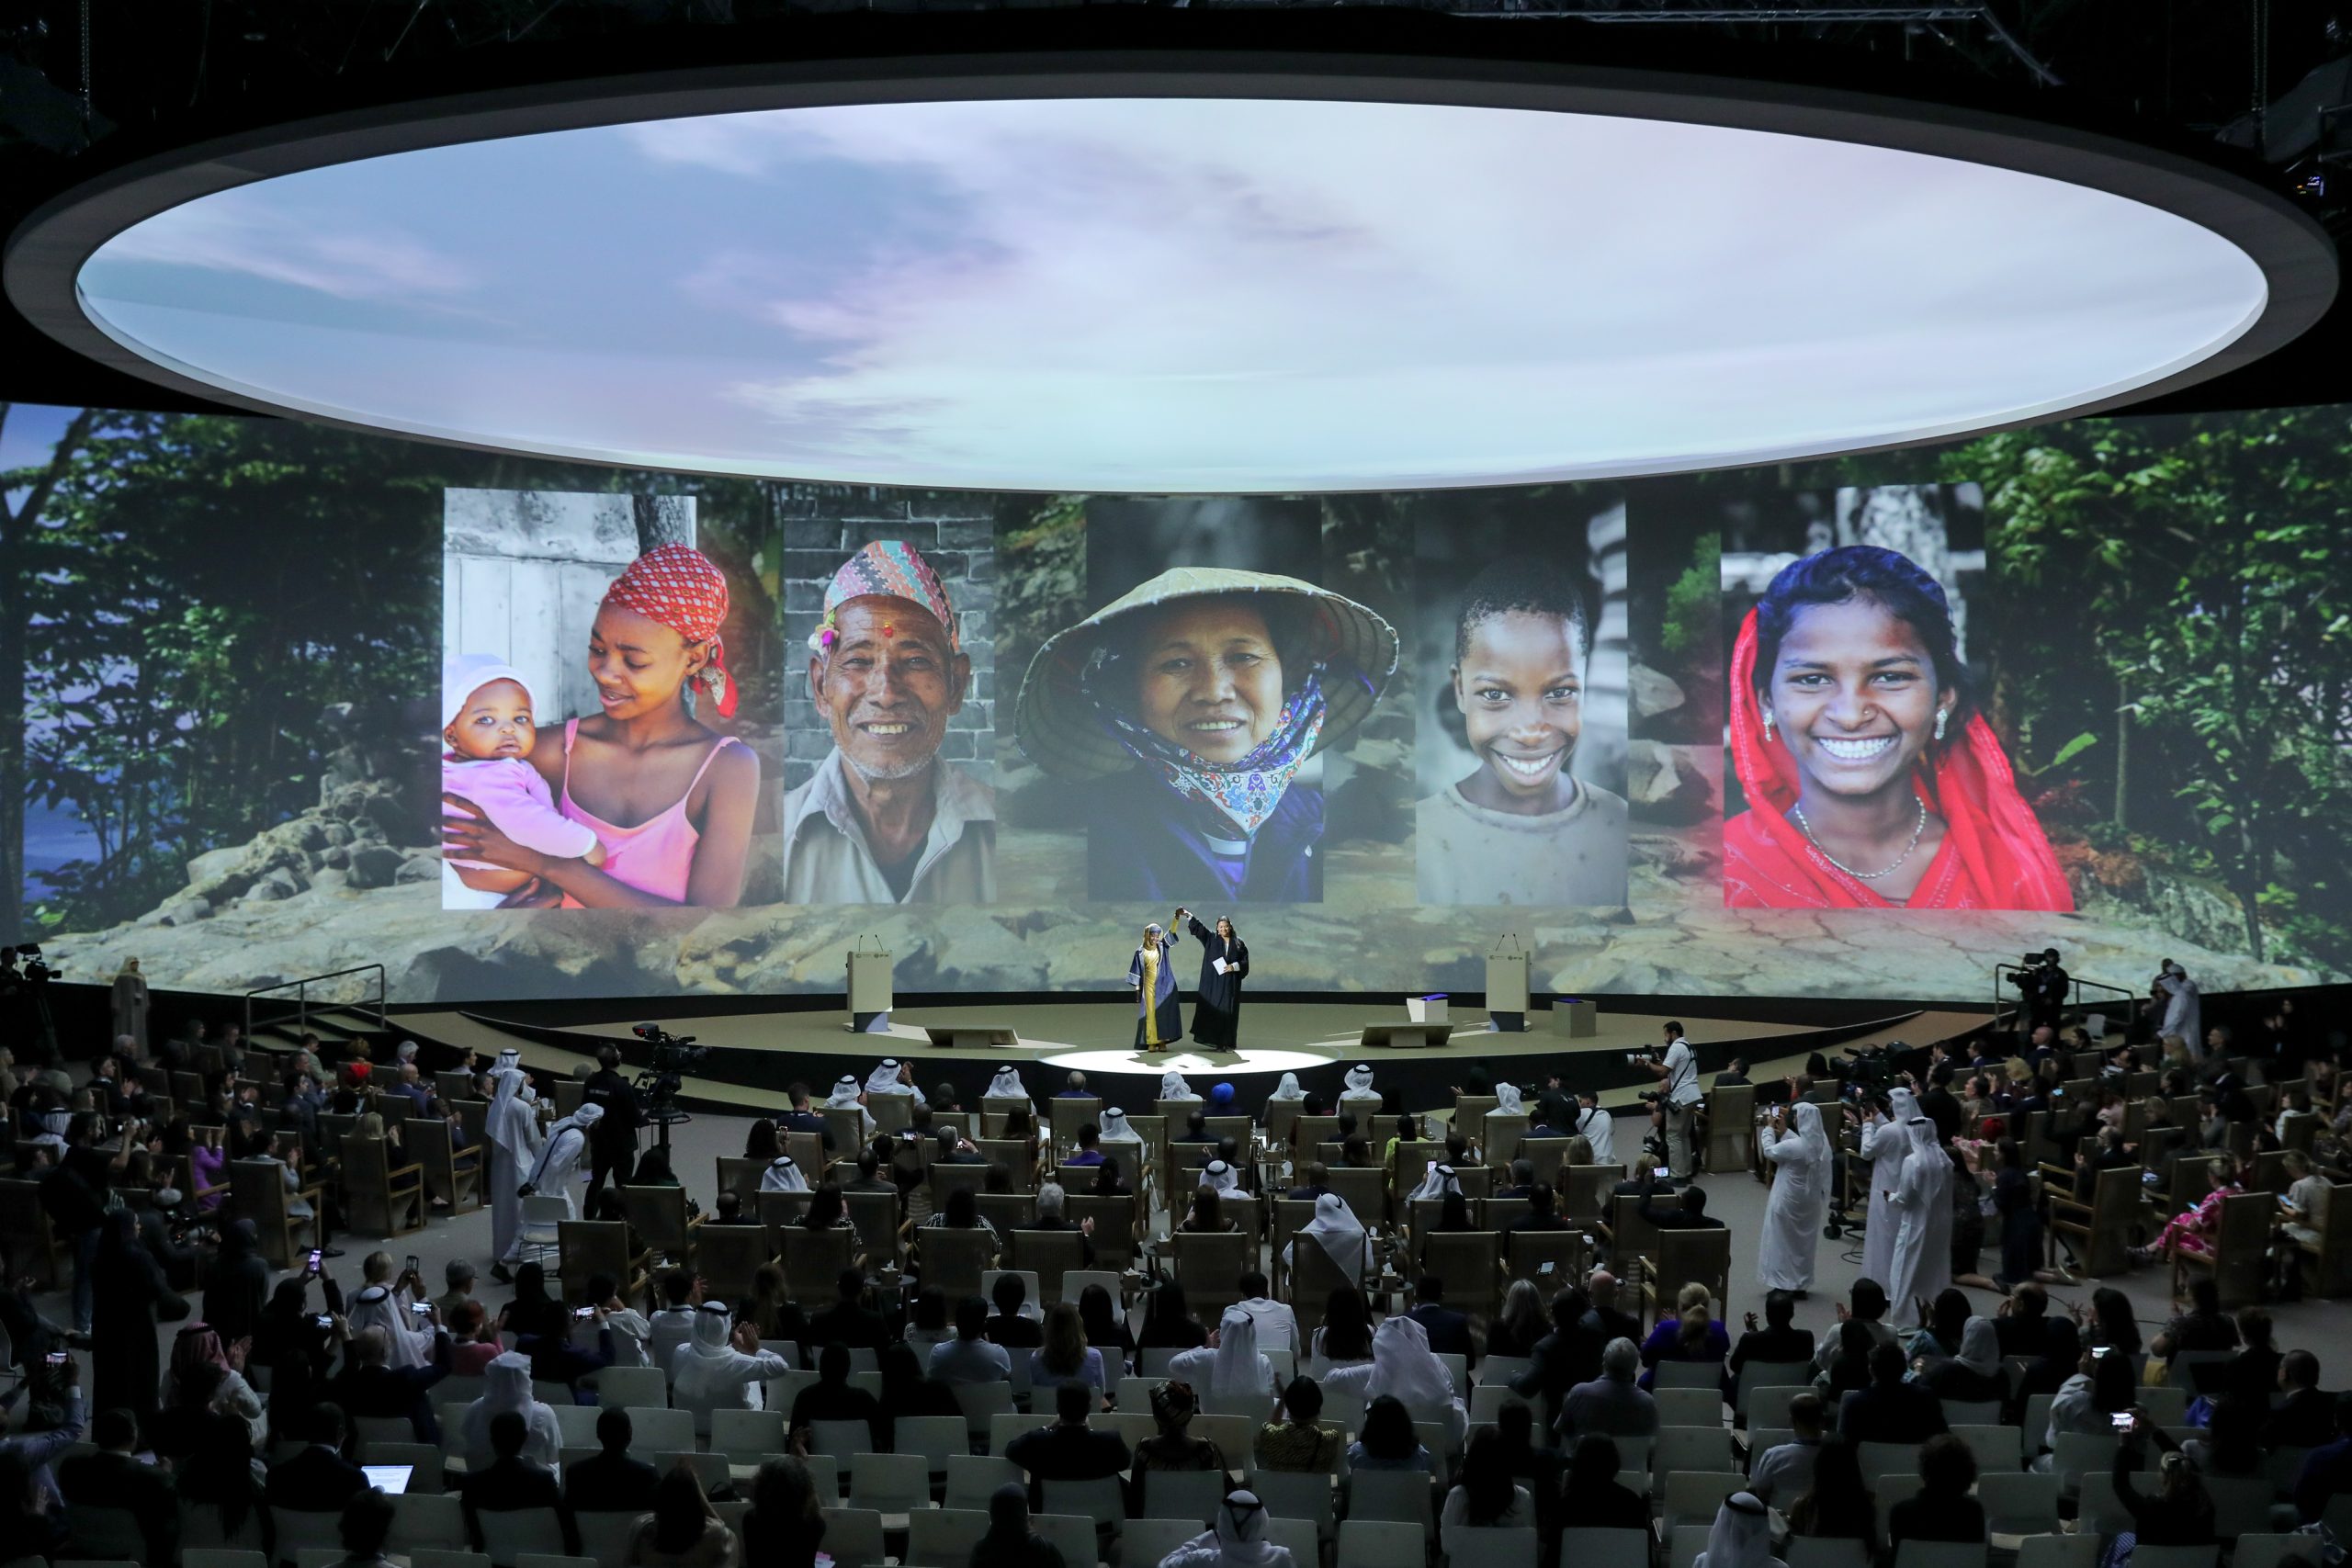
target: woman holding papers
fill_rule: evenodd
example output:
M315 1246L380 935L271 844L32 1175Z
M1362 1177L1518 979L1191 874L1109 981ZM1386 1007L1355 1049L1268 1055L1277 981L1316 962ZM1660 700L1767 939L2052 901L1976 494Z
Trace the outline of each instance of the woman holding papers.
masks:
M1207 1048L1229 1051L1236 1049L1240 985L1249 971L1248 948L1238 938L1229 919L1219 917L1212 931L1187 909L1179 912L1204 952L1191 1035L1194 1041Z

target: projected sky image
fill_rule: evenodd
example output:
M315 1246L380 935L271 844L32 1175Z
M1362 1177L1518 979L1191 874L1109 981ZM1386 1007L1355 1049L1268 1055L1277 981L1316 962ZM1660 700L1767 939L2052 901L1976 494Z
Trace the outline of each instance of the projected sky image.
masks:
M2158 379L2229 344L2264 308L2262 271L2225 238L2154 208L2038 176L1883 149L1658 121L1441 106L1261 100L1078 99L953 102L792 109L574 130L394 155L281 177L188 202L119 234L82 268L83 309L146 357L268 403L412 434L662 468L919 486L1115 491L1268 491L1421 488L1662 471L1838 451L2031 418Z

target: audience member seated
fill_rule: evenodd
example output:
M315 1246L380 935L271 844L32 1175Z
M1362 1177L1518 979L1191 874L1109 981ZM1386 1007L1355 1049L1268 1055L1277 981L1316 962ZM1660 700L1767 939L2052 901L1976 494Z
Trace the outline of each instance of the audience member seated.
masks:
M1602 1346L1613 1338L1623 1337L1638 1345L1643 1336L1638 1317L1618 1308L1619 1282L1614 1275L1605 1270L1596 1270L1588 1279L1585 1288L1589 1302L1585 1315L1586 1326Z
M826 1533L822 1505L806 1465L797 1457L772 1455L762 1461L752 1486L752 1506L741 1520L746 1560L763 1568L814 1568L815 1555Z
M1772 1446L1754 1457L1750 1468L1750 1489L1768 1503L1785 1511L1793 1501L1813 1489L1815 1466L1823 1440L1825 1410L1820 1396L1809 1390L1791 1397L1788 1407L1789 1427L1792 1434L1792 1441Z
M641 1522L628 1548L628 1568L733 1568L739 1558L739 1542L710 1504L695 1472L681 1465L660 1478L650 1516Z
M1504 1298L1501 1310L1488 1324L1485 1348L1487 1355L1524 1359L1532 1357L1535 1345L1549 1330L1542 1293L1532 1280L1514 1280Z
M1129 1372L1133 1359L1134 1339L1123 1310L1117 1306L1110 1291L1101 1284L1089 1284L1080 1291L1078 1305L1088 1343L1103 1353L1107 1372L1114 1380Z
M836 1341L824 1346L818 1357L819 1382L802 1388L795 1397L787 1420L788 1436L796 1441L807 1438L811 1423L818 1421L864 1421L868 1427L874 1451L888 1451L891 1431L890 1417L872 1393L849 1382L851 1361L849 1348Z
M1475 1354L1468 1316L1443 1305L1443 1282L1435 1276L1424 1274L1416 1281L1415 1304L1406 1314L1423 1327L1432 1354L1459 1354L1471 1359Z
M1345 1434L1318 1425L1324 1401L1319 1384L1304 1375L1295 1378L1284 1389L1273 1420L1261 1426L1253 1439L1253 1457L1258 1467L1274 1471L1313 1473L1332 1472L1336 1468Z
M1193 1349L1207 1343L1207 1330L1189 1311L1182 1285L1172 1277L1164 1279L1152 1287L1147 1300L1144 1322L1135 1339L1139 1349L1157 1348Z
M1097 1402L1091 1391L1080 1383L1064 1383L1055 1390L1054 1402L1057 1418L1055 1423L1020 1435L1005 1446L1005 1457L1037 1482L1048 1480L1092 1480L1118 1476L1132 1461L1127 1446L1116 1432L1092 1429L1086 1423Z
M579 1555L580 1546L576 1519L568 1506L550 1466L527 1459L524 1452L532 1434L524 1416L514 1409L499 1411L489 1422L488 1432L492 1459L482 1468L470 1465L458 1488L469 1538L479 1549L484 1539L479 1522L481 1513L550 1509L556 1513L567 1554Z
M2320 1364L2315 1355L2307 1349L2290 1350L2279 1365L2279 1383L2284 1395L2267 1417L2260 1439L2266 1448L2287 1447L2319 1448L2334 1438L2335 1398L2319 1390Z
M1256 1323L1258 1345L1264 1349L1295 1349L1301 1342L1295 1315L1289 1304L1272 1299L1268 1280L1263 1272L1251 1268L1243 1272L1238 1281L1240 1297L1236 1308L1250 1314Z
M1939 1398L1925 1387L1906 1381L1907 1362L1900 1347L1890 1344L1873 1347L1870 1356L1871 1382L1867 1387L1843 1396L1838 1422L1839 1433L1852 1442L1917 1444L1948 1429Z
M956 1303L956 1337L933 1348L930 1353L929 1376L944 1384L979 1383L1010 1381L1011 1359L1005 1348L987 1337L990 1322L987 1302L976 1296L967 1296Z
M609 1406L599 1411L595 1430L601 1451L591 1457L564 1465L562 1479L565 1504L576 1514L594 1512L642 1512L652 1507L658 1474L652 1465L631 1458L628 1451L633 1438L633 1424L627 1409Z
M833 1303L809 1318L803 1350L831 1343L879 1352L893 1337L882 1315L865 1305L865 1278L861 1269L853 1267L841 1269L836 1281L836 1296Z
M724 1303L706 1301L696 1310L693 1339L675 1355L672 1406L693 1411L697 1435L708 1436L713 1410L758 1408L759 1384L792 1370L790 1361L779 1353L762 1349L756 1325L747 1322L733 1324Z
M1569 1389L1557 1427L1564 1438L1574 1440L1589 1435L1645 1438L1655 1436L1659 1424L1656 1402L1650 1393L1636 1385L1640 1366L1640 1351L1630 1338L1611 1339L1600 1353L1600 1376Z
M384 1551L400 1515L390 1498L372 1489L356 1494L342 1507L338 1527L339 1540L345 1554L332 1568L393 1568Z
M1150 1405L1157 1431L1135 1443L1132 1455L1134 1485L1129 1513L1139 1517L1146 1501L1144 1476L1148 1471L1225 1472L1229 1467L1227 1458L1215 1442L1190 1435L1189 1427L1197 1406L1192 1387L1180 1380L1156 1384L1150 1392Z
M2218 1285L2210 1274L2193 1280L2190 1286L2191 1310L2175 1317L2149 1342L2151 1355L2167 1360L2177 1352L2232 1351L2239 1347L2242 1339L2235 1321L2221 1309Z
M312 1407L304 1430L304 1448L269 1468L263 1494L267 1506L290 1510L339 1510L353 1495L368 1491L369 1484L363 1471L342 1455L347 1427L341 1408L323 1402Z
M1101 1351L1088 1344L1082 1318L1075 1303L1065 1300L1046 1310L1039 1348L1027 1353L1032 1389L1044 1389L1070 1383L1087 1387L1104 1404L1113 1390Z
M1448 1492L1440 1513L1441 1544L1457 1561L1464 1560L1457 1544L1448 1539L1459 1527L1513 1529L1532 1528L1537 1519L1531 1490L1519 1484L1503 1453L1503 1440L1497 1429L1483 1428L1470 1440L1455 1483Z
M1923 1487L1916 1495L1898 1503L1888 1512L1888 1551L1896 1553L1905 1540L1977 1543L1987 1540L1986 1519L1982 1504L1971 1494L1979 1472L1973 1452L1962 1439L1944 1434L1928 1438L1919 1449L1918 1470Z
M1938 1399L1961 1403L1997 1403L2007 1398L2007 1385L1995 1320L1971 1315L1962 1332L1957 1354L1929 1365L1920 1381Z
M1411 1414L1404 1403L1395 1396L1384 1394L1369 1402L1357 1440L1346 1449L1349 1471L1412 1472L1433 1473L1436 1462L1428 1449L1418 1439Z
M67 1504L85 1507L123 1509L132 1514L146 1543L148 1563L169 1564L177 1554L179 1531L178 1499L171 1476L160 1467L138 1460L140 1430L132 1412L121 1408L99 1411L91 1422L90 1432L96 1451L66 1458L53 1467L58 1490Z
M989 1527L973 1548L968 1568L1069 1568L1057 1547L1031 1529L1028 1491L1019 1483L1006 1483L990 1496L989 1506ZM1013 1441L1020 1442L1041 1434L1028 1434Z
M1043 1314L1027 1303L1025 1282L1020 1274L1010 1271L999 1274L990 1290L996 1311L989 1321L988 1337L993 1342L1011 1350L1029 1350L1043 1347Z
M1897 1337L1892 1327L1883 1321L1888 1306L1885 1292L1878 1282L1866 1277L1857 1280L1849 1292L1848 1304L1838 1312L1838 1322L1818 1338L1814 1363L1817 1371L1826 1372L1847 1345L1843 1328L1848 1322L1859 1323L1873 1343L1895 1343Z
M1464 1402L1456 1393L1450 1371L1430 1349L1421 1325L1408 1317L1393 1316L1384 1319L1374 1337L1372 1364L1334 1369L1323 1379L1328 1393L1370 1402L1385 1395L1401 1400L1415 1421L1434 1421L1445 1426L1449 1446L1460 1443L1467 1425Z
M2066 1433L2097 1434L2114 1431L2112 1417L2133 1407L2136 1384L2130 1361L2119 1354L2099 1358L2086 1350L2080 1356L2076 1371L2059 1389L2051 1405L2049 1424L2043 1441L2046 1449L2054 1449L2057 1437ZM2035 1469L2046 1472L2050 1467L2047 1452L2036 1461Z
M2336 1439L2311 1450L2294 1481L2291 1495L2299 1519L2306 1525L2322 1519L2330 1502L2336 1496L2352 1492L2352 1394L2337 1398L2335 1408Z
M1612 1438L1595 1434L1577 1440L1560 1493L1560 1517L1564 1524L1577 1528L1640 1529L1647 1534L1652 1527L1646 1490L1637 1492L1618 1482L1622 1461L1619 1449Z
M1764 1327L1759 1328L1752 1313L1746 1317L1746 1330L1730 1353L1727 1367L1736 1378L1750 1361L1764 1365L1801 1365L1812 1361L1816 1348L1812 1336L1792 1326L1795 1301L1794 1292L1775 1289L1765 1296Z
M448 1371L452 1376L482 1377L490 1361L502 1352L503 1347L495 1336L487 1334L487 1314L481 1303L468 1300L445 1312L450 1329L449 1362Z
M1660 1361L1723 1364L1730 1350L1727 1332L1714 1317L1707 1287L1696 1281L1684 1284L1677 1294L1678 1316L1662 1319L1657 1324L1640 1350L1646 1370L1641 1381L1644 1388L1655 1386L1655 1369Z
M699 1283L690 1269L673 1267L661 1276L660 1288L663 1304L648 1317L650 1329L648 1350L652 1364L662 1369L670 1378L675 1379L675 1351L692 1339L700 1292Z
M1862 1480L1857 1448L1851 1440L1840 1436L1825 1438L1814 1457L1811 1483L1785 1509L1792 1534L1823 1540L1854 1540L1863 1543L1867 1558L1876 1562L1883 1547L1874 1503Z
M1707 1547L1692 1560L1692 1568L1786 1568L1771 1552L1771 1525L1768 1508L1751 1491L1731 1493L1721 1504L1708 1536Z

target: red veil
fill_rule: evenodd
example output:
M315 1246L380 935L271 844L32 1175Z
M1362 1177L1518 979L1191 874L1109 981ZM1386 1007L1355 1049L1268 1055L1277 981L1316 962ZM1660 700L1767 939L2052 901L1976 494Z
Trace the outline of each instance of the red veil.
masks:
M1733 765L1749 808L1724 823L1724 901L1728 907L1969 908L2068 911L2075 908L2069 885L2036 818L2021 797L1999 743L1981 716L1971 715L1957 743L1940 745L1914 778L1915 792L1948 823L1946 839L1919 887L1899 907L1830 864L1785 815L1798 795L1799 771L1785 747L1765 739L1755 687L1756 615L1751 609L1739 628L1729 675L1730 742Z

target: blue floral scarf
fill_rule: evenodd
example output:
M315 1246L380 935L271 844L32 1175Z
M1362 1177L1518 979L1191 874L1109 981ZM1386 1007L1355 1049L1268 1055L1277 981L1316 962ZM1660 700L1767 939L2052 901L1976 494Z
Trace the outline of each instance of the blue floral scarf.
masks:
M1110 733L1125 749L1163 777L1179 796L1211 808L1238 828L1245 838L1252 835L1278 806L1293 775L1315 748L1328 710L1320 683L1327 668L1320 662L1311 665L1298 688L1286 699L1269 738L1232 767L1216 767L1097 701Z

